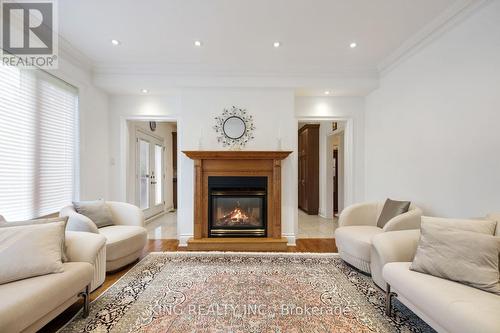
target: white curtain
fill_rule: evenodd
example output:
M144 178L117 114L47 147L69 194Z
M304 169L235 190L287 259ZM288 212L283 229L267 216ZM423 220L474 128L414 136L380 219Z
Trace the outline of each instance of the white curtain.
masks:
M0 66L0 213L9 221L29 219L43 216L54 213L78 197L79 162L78 153L78 92L76 88L42 71L34 70L22 70L14 67Z

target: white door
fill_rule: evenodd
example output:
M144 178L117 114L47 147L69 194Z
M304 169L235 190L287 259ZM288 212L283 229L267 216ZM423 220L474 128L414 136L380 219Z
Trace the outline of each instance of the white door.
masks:
M165 177L164 164L164 150L163 141L158 138L137 130L136 177L137 181L136 186L136 198L137 204L144 212L146 219L164 211L164 202L163 193Z

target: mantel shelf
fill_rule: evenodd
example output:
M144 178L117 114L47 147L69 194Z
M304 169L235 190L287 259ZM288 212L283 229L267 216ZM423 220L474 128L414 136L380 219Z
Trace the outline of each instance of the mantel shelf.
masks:
M293 151L182 151L186 156L194 160L204 160L211 159L209 160L220 159L235 159L239 160L246 159L260 159L281 160L286 158Z

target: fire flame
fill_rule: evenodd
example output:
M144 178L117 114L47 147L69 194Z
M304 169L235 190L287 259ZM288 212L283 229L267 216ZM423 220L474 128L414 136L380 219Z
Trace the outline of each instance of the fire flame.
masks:
M243 222L249 219L249 216L245 214L245 213L240 207L238 201L237 206L236 208L235 208L229 213L224 216L223 216L222 220L238 221L242 221Z
M238 207L237 207L229 214L231 219L243 220L248 219L248 216Z

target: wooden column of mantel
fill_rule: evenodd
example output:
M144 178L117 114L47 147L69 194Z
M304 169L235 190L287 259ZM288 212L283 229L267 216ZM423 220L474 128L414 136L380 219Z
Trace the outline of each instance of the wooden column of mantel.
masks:
M185 155L194 160L194 237L188 240L188 250L252 251L287 251L287 240L281 236L281 160L285 159L292 151L182 151ZM208 237L208 176L264 176L268 178L267 213L267 237L214 238Z

